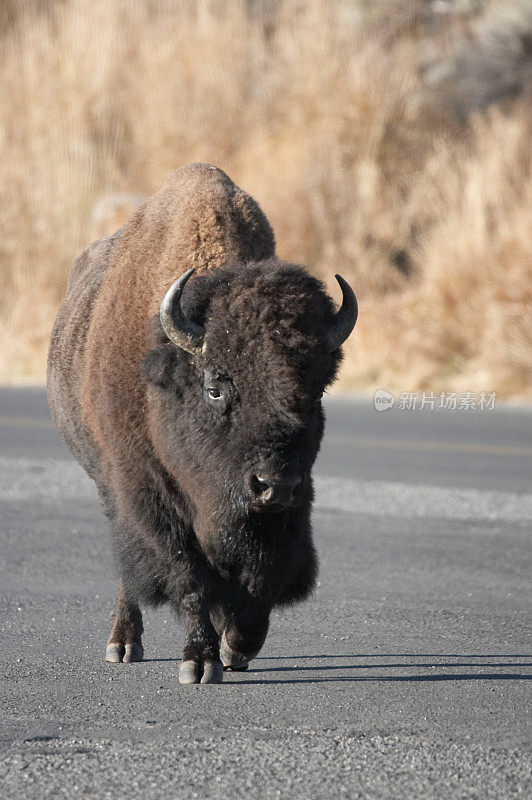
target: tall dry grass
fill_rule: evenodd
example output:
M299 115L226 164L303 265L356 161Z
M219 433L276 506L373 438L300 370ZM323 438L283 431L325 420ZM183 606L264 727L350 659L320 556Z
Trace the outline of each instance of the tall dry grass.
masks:
M273 0L251 3L240 0L92 0L12 0L4 6L0 61L0 380L43 379L47 340L73 258L89 242L119 225L124 208L159 188L169 170L196 159L215 163L260 201L276 232L280 256L304 262L328 282L336 270L350 279L360 297L360 321L347 349L343 388L383 385L391 389L489 389L504 395L531 395L532 380L532 183L529 144L531 115L525 100L475 116L463 127L456 122L443 86L428 79L475 23L478 3L446 19L421 2L326 2L322 0Z

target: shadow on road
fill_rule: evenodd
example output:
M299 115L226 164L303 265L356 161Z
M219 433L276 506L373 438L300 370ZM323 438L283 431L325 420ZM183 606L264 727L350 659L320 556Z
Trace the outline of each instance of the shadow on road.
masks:
M309 671L325 673L332 671L346 673L342 675L327 675L312 677L290 677L285 680L261 678L257 680L242 679L240 683L302 683L345 682L421 682L478 680L532 680L532 673L500 672L479 672L457 673L453 672L411 675L369 675L351 674L355 671L373 669L385 670L410 669L419 669L436 670L472 667L478 670L496 667L500 669L532 667L532 660L525 661L514 659L532 659L532 654L411 654L396 654L375 654L300 656L260 657L256 660L280 661L289 660L297 663L293 666L252 667L247 675L262 673L288 672L305 673ZM316 660L342 660L360 659L362 662L351 664L334 664L300 665L296 662L309 659ZM381 658L406 659L417 659L403 662L368 663L364 660ZM478 659L474 661L441 661L440 659ZM418 661L422 658L437 659L428 662ZM483 659L502 659L499 661L487 661Z
M291 660L295 661L305 659L341 659L364 658L423 658L470 659L474 658L483 659L510 659L523 658L532 659L532 653L520 654L513 653L509 654L494 653L490 654L448 653L359 653L357 654L327 654L305 655L267 656L259 656L254 660L258 661L265 660L271 661L286 660Z
M328 670L336 670L341 669L345 670L376 669L405 668L423 668L427 669L444 668L469 667L474 667L478 668L483 667L532 667L532 662L528 663L499 663L463 663L440 662L436 664L412 663L362 664L346 665L288 667L254 668L253 672L265 672L306 671L313 670L317 671Z
M511 669L532 667L532 654L396 654L333 655L329 654L268 657L264 656L257 658L248 672L237 678L237 683L258 684L279 684L345 682L413 682L507 680L532 680L532 673L512 672L489 672L477 671L488 668ZM388 671L418 669L432 670L431 674L399 675L390 674L372 675L353 674L362 670L376 670ZM310 664L306 663L302 665L296 662L312 660L317 661L340 661L358 659L358 663ZM434 670L463 668L472 667L476 672L432 672ZM273 662L291 660L295 665L261 666L259 662ZM144 662L180 662L179 658L146 658ZM403 662L367 663L366 659L385 659L407 659ZM296 673L285 678L277 677L267 678L274 673ZM323 674L306 676L307 672ZM418 660L423 658L433 659L425 662ZM469 659L454 661L438 659ZM331 675L331 671L345 673ZM491 659L502 659L495 662Z

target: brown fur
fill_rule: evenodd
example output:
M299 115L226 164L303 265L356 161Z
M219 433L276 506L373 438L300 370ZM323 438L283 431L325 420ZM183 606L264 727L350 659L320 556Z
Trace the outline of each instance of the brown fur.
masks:
M148 441L145 388L139 381L139 365L151 346L148 321L158 313L162 297L178 275L194 266L198 274L212 271L231 261L260 261L273 255L275 247L273 232L259 206L220 170L210 165L192 164L172 173L165 184L137 213L132 221L122 229L95 307L87 342L81 394L83 415L99 446L104 449L108 459L103 466L110 478L113 473L113 444L126 428L132 437L131 452L147 454ZM103 403L109 412L102 416L99 411ZM118 458L124 457L120 448Z

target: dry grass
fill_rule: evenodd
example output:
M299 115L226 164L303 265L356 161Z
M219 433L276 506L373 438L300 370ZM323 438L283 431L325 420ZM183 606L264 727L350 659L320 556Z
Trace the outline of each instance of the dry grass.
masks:
M157 189L169 171L194 159L215 163L260 201L275 228L280 256L304 262L328 281L336 270L348 277L360 296L360 322L348 348L342 387L364 387L494 390L505 396L532 395L532 179L529 147L531 119L526 101L473 117L460 132L449 114L443 115L436 90L423 79L428 53L447 54L471 22L472 13L454 17L452 23L438 22L422 2L347 3L318 0L269 0L267 17L242 0L157 0L80 0L12 2L5 4L0 59L0 361L0 380L43 380L47 341L72 260L85 245L121 222L122 208Z
M461 147L448 144L430 157L415 192L414 205L423 221L423 233L412 253L415 275L406 288L398 294L374 300L361 316L358 341L349 342L348 376L359 385L370 382L397 389L423 389L494 390L505 396L531 396L532 382L532 155L530 148L531 126L527 114L518 112L509 118L494 110L484 119L474 119L469 143Z

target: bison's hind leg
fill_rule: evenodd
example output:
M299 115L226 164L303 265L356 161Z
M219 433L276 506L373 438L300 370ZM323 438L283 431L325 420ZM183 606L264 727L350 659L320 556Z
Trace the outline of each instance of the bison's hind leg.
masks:
M119 580L115 608L112 615L113 619L113 625L106 649L106 661L114 663L128 663L143 660L143 649L141 637L143 632L142 614L137 603L128 598L124 589L123 581Z

